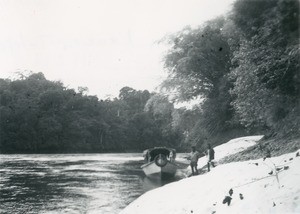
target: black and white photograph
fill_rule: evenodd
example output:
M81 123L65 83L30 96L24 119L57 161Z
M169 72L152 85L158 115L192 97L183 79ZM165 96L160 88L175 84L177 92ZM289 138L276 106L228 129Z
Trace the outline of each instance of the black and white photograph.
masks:
M300 0L0 0L0 214L255 214L300 214Z

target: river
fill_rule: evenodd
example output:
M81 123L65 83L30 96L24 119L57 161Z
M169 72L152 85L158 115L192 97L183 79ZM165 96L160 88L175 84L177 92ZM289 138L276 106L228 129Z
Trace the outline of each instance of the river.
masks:
M154 181L145 177L140 167L143 162L140 154L47 154L37 155L29 154L27 155L0 155L0 213L40 213L44 214L61 213L86 213L90 214L95 213L107 213L111 214L118 213L131 202L145 192L163 185L172 181ZM175 180L181 179L177 177Z

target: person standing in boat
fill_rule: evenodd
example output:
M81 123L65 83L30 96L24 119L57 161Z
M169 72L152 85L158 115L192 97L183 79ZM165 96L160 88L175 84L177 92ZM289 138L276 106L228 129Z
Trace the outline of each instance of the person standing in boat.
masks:
M175 151L173 150L171 150L169 154L169 158L170 162L173 162L175 158Z
M198 173L197 164L198 166L198 159L200 158L200 154L197 150L196 152L196 147L194 146L192 146L192 152L190 154L190 164L192 171L192 175L197 175Z

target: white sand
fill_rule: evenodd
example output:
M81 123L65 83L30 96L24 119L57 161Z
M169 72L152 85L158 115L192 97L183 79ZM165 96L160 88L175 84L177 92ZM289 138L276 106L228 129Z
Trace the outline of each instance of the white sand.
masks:
M261 159L220 165L213 169L209 173L184 179L153 190L146 193L133 202L120 213L123 214L184 214L197 213L197 214L208 213L300 213L300 157L296 157L296 152L264 160ZM216 158L219 159L232 153L235 153L255 143L261 136L235 139L215 148ZM233 190L232 200L230 206L222 203L225 196L229 195L228 192L231 187ZM274 165L283 168L284 166L289 167L287 170L281 169L276 176ZM205 164L205 159L199 160L199 167L201 166L201 160ZM239 196L240 192L244 198L242 201ZM273 175L267 174L273 170Z

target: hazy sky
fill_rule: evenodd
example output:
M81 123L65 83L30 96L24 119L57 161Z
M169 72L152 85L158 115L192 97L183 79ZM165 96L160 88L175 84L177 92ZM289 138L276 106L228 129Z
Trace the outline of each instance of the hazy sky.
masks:
M176 32L187 25L196 26L211 18L225 13L228 9L233 0L0 0L0 78L12 77L14 72L28 70L35 72L43 72L48 80L60 80L67 86L74 88L85 86L89 88L89 94L104 98L108 95L117 96L122 86L129 86L139 90L146 89L153 91L166 76L166 72L163 70L162 55L165 48L155 43L168 33Z

